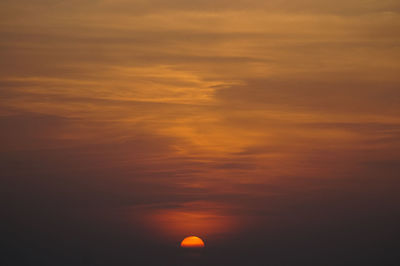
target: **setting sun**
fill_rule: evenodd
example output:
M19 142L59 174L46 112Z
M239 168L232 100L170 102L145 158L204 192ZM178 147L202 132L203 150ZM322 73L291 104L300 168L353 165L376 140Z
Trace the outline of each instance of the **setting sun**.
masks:
M194 236L188 236L190 237L186 237L181 243L181 247L186 248L203 248L205 245L203 241L203 240L198 237Z

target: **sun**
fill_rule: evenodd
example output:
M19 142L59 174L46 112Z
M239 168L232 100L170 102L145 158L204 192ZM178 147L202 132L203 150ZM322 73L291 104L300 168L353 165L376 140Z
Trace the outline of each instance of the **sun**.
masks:
M184 248L204 248L205 246L205 245L202 239L198 237L194 236L188 236L190 237L186 237L181 243L181 247Z

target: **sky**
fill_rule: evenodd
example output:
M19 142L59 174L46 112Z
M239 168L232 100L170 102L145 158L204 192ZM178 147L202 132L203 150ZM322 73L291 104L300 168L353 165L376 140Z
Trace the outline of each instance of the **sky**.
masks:
M0 6L0 186L2 265L78 266L117 265L346 265L398 265L400 209L400 2L396 0L236 0L168 0L2 0ZM181 240L190 235L201 237L206 245L204 249L191 253L178 248Z

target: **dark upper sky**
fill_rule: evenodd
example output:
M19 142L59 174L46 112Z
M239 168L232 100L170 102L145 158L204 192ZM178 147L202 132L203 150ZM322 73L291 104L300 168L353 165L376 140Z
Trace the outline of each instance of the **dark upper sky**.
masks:
M396 0L292 0L250 1L122 0L2 0L0 4L0 169L1 245L0 264L8 266L187 265L274 265L278 266L343 265L398 265L400 210L400 2ZM189 234L204 238L207 247L200 252L189 252L178 248L180 241Z

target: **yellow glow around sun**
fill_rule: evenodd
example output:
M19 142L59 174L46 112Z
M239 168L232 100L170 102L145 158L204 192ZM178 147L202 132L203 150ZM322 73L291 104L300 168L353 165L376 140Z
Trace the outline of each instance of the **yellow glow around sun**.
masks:
M203 240L198 237L194 236L188 236L190 237L186 237L181 243L181 247L186 248L203 248L205 245L203 241Z

